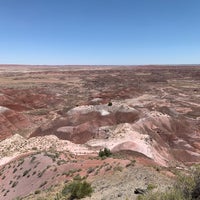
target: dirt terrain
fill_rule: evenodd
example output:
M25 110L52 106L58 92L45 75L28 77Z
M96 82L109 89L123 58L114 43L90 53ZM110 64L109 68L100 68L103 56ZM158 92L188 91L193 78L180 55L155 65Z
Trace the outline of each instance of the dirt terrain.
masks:
M46 191L52 192L52 199L56 192L48 188L59 190L63 183L67 182L77 175L87 176L95 190L90 199L136 199L137 195L134 194L134 188L139 187L145 188L150 184L155 184L157 189L166 189L173 181L173 169L186 169L192 165L200 162L200 66L70 66L36 66L0 65L0 199L10 200L19 197L30 199L45 198ZM112 151L113 157L103 160L98 157L99 150L106 147ZM36 190L40 190L40 194L35 194Z

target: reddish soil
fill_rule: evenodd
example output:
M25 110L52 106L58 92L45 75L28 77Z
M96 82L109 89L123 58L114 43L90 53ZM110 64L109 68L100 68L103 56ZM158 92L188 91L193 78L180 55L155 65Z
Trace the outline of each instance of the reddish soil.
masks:
M17 130L21 130L27 128L30 124L30 123L27 117L20 113L14 111L14 110L7 109L4 111L0 112L0 130L1 132L0 137L0 141L7 138L8 137L12 136Z
M2 191L0 194L0 199L9 200L15 197L20 196L24 196L37 190L43 190L60 183L64 181L67 182L73 179L74 176L80 175L81 177L88 176L88 180L93 180L97 176L101 176L105 174L113 174L115 170L126 167L130 162L129 160L108 158L104 160L99 159L95 156L71 156L66 153L59 153L45 152L43 153L30 155L13 161L8 164L0 169L1 176L0 177L0 183L1 181L0 190Z

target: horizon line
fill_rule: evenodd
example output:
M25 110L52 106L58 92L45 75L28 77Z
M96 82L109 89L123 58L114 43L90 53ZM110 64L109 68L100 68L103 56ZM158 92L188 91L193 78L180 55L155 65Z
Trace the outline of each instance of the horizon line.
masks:
M14 63L16 64L10 63L0 63L0 66L196 66L200 65L200 63L198 64L26 64Z

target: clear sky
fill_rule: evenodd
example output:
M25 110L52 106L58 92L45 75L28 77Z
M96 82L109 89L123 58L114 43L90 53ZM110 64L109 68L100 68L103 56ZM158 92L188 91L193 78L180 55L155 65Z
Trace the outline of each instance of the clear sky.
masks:
M37 64L115 64L119 65L144 64L200 64L200 0L0 0L0 63Z

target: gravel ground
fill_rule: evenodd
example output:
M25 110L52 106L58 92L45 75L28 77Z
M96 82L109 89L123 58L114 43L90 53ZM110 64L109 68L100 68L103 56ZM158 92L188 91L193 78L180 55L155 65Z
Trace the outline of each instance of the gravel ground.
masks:
M167 189L172 185L173 179L168 177L157 171L154 168L150 167L134 166L136 167L131 167L124 169L120 172L121 171L117 171L112 175L108 176L100 177L93 182L92 185L95 189L94 192L91 197L88 197L84 199L87 200L127 200L136 200L138 195L134 194L135 187L136 188L140 188L145 189L149 186L147 185L155 186L155 191L157 190L162 191Z

